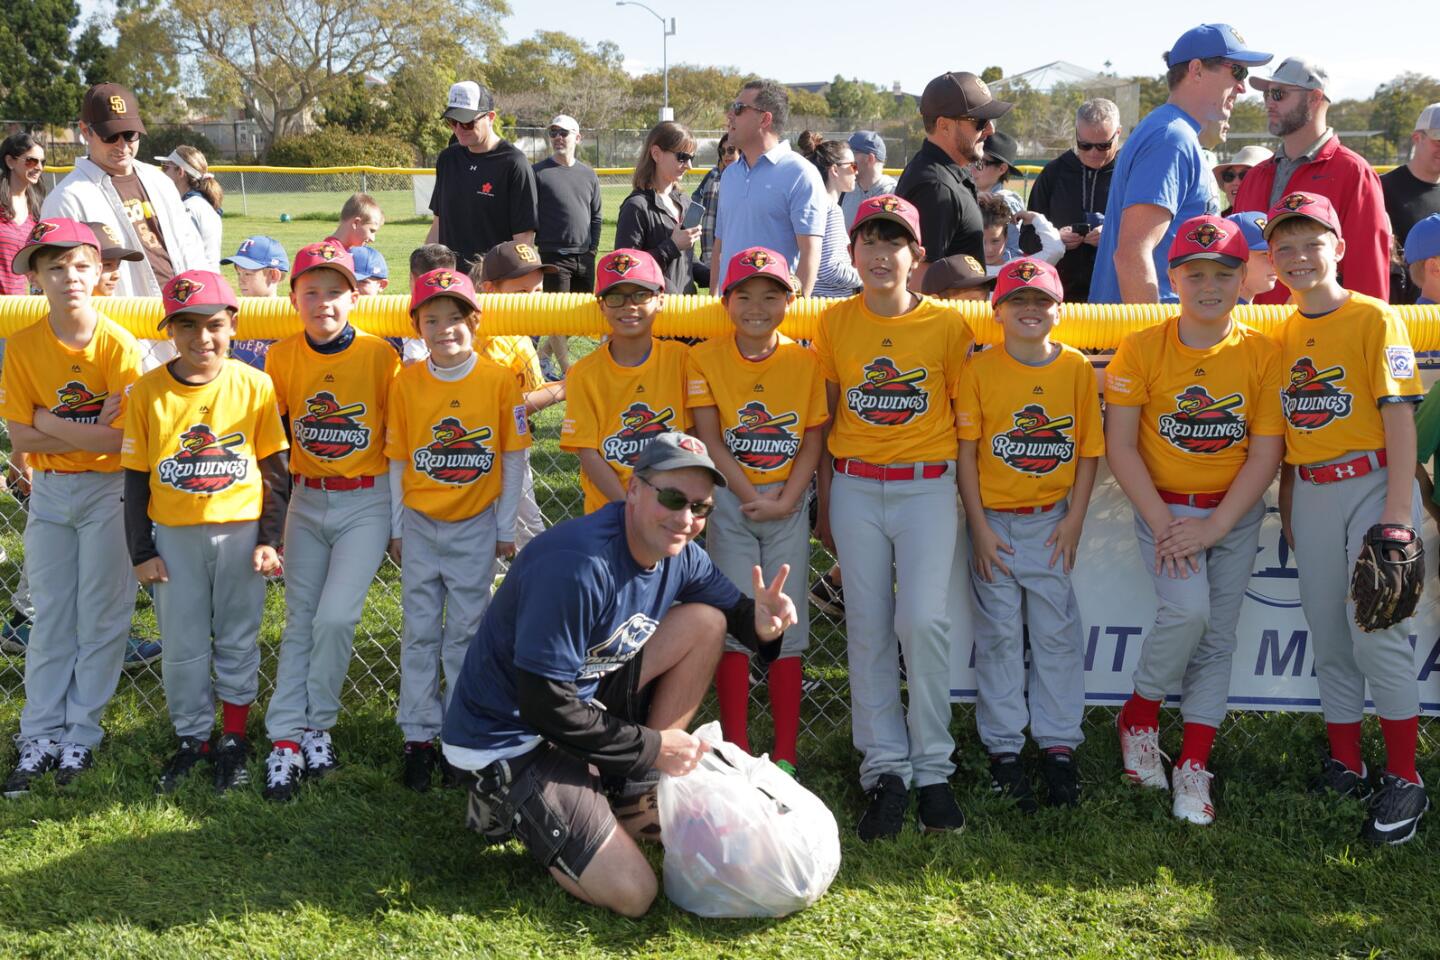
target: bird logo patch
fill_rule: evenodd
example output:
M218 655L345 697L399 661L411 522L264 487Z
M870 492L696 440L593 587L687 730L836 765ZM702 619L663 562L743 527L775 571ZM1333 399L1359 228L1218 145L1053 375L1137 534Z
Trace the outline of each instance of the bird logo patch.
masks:
M483 444L494 435L488 426L467 431L459 419L448 416L431 427L434 439L431 443L412 452L412 462L415 470L441 483L461 485L475 482L492 470L495 458L495 452Z
M457 279L454 274L448 271L439 271L425 281L427 285L433 287L446 290L457 283Z
M1213 246L1218 242L1228 238L1229 234L1212 223L1206 222L1187 233L1185 239L1207 249Z
M1028 284L1040 273L1040 269L1033 263L1029 261L1022 261L1009 271L1009 277Z
M1311 358L1302 356L1291 368L1289 384L1281 391L1282 411L1288 423L1297 429L1312 430L1322 428L1336 419L1349 417L1352 409L1352 397L1334 384L1346 376L1344 368L1338 365L1321 370L1316 369Z
M1050 474L1062 464L1074 460L1074 440L1063 432L1074 428L1074 418L1069 415L1051 419L1041 404L1030 404L1013 414L1014 428L1004 433L996 434L991 441L992 453L1016 471L1036 475Z
M45 238L58 229L58 224L51 221L41 220L35 224L30 233L29 240L31 244L44 242Z
M794 412L772 414L763 402L753 400L737 411L738 425L724 430L724 440L727 448L735 459L744 466L758 471L770 471L778 469L795 458L800 442L799 436L787 428L797 425L799 418Z
M744 265L752 267L757 270L762 270L770 262L770 258L767 252L763 250L754 250L747 253L741 258L740 263Z
M853 413L866 423L882 426L899 426L907 423L928 411L929 394L916 386L927 378L928 370L923 366L902 373L890 358L881 356L863 367L864 381L860 386L850 388L846 394L846 404Z
M637 461L640 452L659 434L670 431L669 423L675 416L674 409L667 407L659 411L654 411L645 403L637 401L620 414L621 429L603 440L601 446L602 455L607 461L632 468Z
M238 431L218 438L208 424L200 423L183 432L179 438L179 448L175 454L160 461L155 471L161 483L187 493L213 495L245 480L248 475L249 459L233 452L233 448L244 445L246 441L244 434Z
M630 254L615 254L602 264L603 268L624 277L638 263Z
M1158 432L1175 447L1190 453L1209 454L1219 453L1245 438L1247 431L1246 422L1239 412L1244 405L1244 397L1236 392L1218 399L1212 398L1204 386L1191 385L1175 398L1177 406L1176 412L1161 415L1158 421Z
M171 299L181 304L185 304L196 294L205 289L205 285L189 278L181 278L172 286Z
M366 414L367 407L363 402L342 405L330 391L321 391L306 400L306 414L292 422L292 430L296 443L310 455L323 460L338 460L367 447L370 439L370 429L355 419Z
M1279 205L1291 211L1296 211L1303 207L1311 204L1315 202L1314 198L1302 193L1293 193L1288 195L1281 200Z
M83 383L72 380L57 390L58 404L50 410L56 416L71 422L90 424L97 423L108 393L94 393Z

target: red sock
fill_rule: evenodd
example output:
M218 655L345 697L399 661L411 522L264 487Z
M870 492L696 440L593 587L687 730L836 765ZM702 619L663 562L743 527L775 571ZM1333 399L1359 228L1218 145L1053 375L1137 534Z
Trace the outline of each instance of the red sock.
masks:
M1122 708L1121 714L1122 722L1131 729L1157 729L1161 701L1148 699L1135 692L1126 702Z
M748 721L750 655L744 652L726 651L722 656L716 671L716 689L720 710L724 738L749 752L747 721Z
M802 662L800 657L783 657L771 663L768 673L768 685L774 729L774 746L772 759L797 763L797 743L802 695Z
M228 734L235 734L243 737L246 731L250 704L234 704L222 701L222 732Z
M276 750L288 749L296 753L300 753L300 745L297 741L283 740L278 740L273 742L273 748Z
M1414 783L1419 783L1416 761L1418 732L1418 716L1400 720L1388 720L1381 717L1380 724L1386 747L1387 763L1386 770L1390 773Z
M1182 748L1176 763L1177 768L1191 761L1202 768L1208 768L1208 760L1218 729L1213 725L1185 722L1183 726Z
M1364 765L1361 747L1361 723L1327 723L1326 727L1332 758L1342 763L1350 770L1358 774L1362 772Z

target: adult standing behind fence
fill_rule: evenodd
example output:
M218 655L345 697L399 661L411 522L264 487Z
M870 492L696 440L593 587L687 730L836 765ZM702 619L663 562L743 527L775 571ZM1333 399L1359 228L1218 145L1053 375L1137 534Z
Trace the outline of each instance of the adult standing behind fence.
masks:
M1411 155L1406 164L1397 167L1380 178L1387 210L1395 238L1403 243L1416 223L1435 213L1440 213L1440 103L1433 103L1424 108L1418 118L1411 136ZM1403 255L1391 263L1391 303L1414 303L1420 292L1418 286L1412 282Z
M1088 300L1098 244L1102 235L1107 201L1122 131L1118 106L1108 99L1096 98L1082 103L1075 115L1075 147L1048 163L1038 176L1030 191L1028 206L1058 227L1066 252L1057 266L1067 298L1080 303Z
M223 249L223 226L221 218L224 193L216 178L208 172L208 164L204 155L197 148L181 145L165 157L155 157L162 171L175 185L181 195L183 204L201 238L206 259L218 268Z
M845 217L846 231L851 226L860 203L871 197L895 191L897 180L884 172L884 164L887 154L885 141L878 132L863 130L852 133L848 140L856 165L855 185L841 199L840 204Z
M832 141L819 142L808 156L820 172L829 199L826 230L823 240L818 274L811 296L842 298L853 296L861 287L861 278L850 257L845 215L839 203L842 194L854 191L856 184L856 156L845 141Z
M739 155L739 149L729 142L728 134L722 134L717 144L717 164L707 172L691 195L691 199L703 205L704 211L701 221L701 251L699 261L706 269L705 281L709 280L708 271L712 262L711 255L715 237L715 225L718 208L718 191L720 179L724 169L734 162ZM712 284L704 282L707 287Z
M722 274L725 268L724 252L762 246L784 255L801 287L800 294L809 297L815 284L827 220L827 199L818 171L781 138L788 119L788 93L785 87L769 79L746 82L727 109L728 138L741 150L739 158L724 171L721 178L715 242L710 263ZM712 278L711 289L723 288L724 275Z
M556 266L556 272L544 274L544 291L549 292L593 292L595 259L601 237L602 215L600 183L593 168L577 159L577 150L581 137L578 121L563 113L552 120L548 132L553 155L533 165L538 197L538 223L536 243L543 263Z
M492 93L475 81L462 81L451 86L444 116L458 141L442 151L436 162L436 181L429 206L435 217L425 242L444 244L456 253L463 270L494 246L509 239L534 245L538 221L535 175L525 155L494 130L496 115Z
M690 294L697 291L692 271L694 244L700 233L700 226L683 227L687 207L692 203L678 183L693 162L696 143L686 127L673 121L663 121L650 130L632 176L632 191L623 202L618 213L615 247L643 250L654 258L665 275L667 294Z
M7 137L0 146L3 167L0 171L0 295L24 295L28 293L28 282L25 275L12 272L12 262L15 254L28 243L29 235L40 210L44 195L41 179L44 169L45 156L43 146L30 133L20 132Z
M969 172L970 165L982 159L985 139L994 132L994 121L1009 112L1013 104L995 99L986 84L975 74L967 72L948 72L928 82L919 103L926 139L897 182L896 193L918 208L925 260L911 275L912 289L917 289L928 263L954 255L969 255L982 264L985 260L983 221L977 199L977 189Z
M138 104L132 92L117 84L92 85L83 98L79 131L89 154L76 160L75 167L43 202L42 217L104 223L116 231L126 246L143 251L143 261L123 261L116 296L160 297L162 285L175 275L190 269L218 269L218 262L207 259L199 235L176 190L158 168L136 160L140 138L145 132Z
M1167 254L1178 225L1198 215L1219 213L1211 164L1203 156L1199 135L1205 124L1227 120L1250 68L1268 63L1274 55L1250 50L1233 28L1225 24L1204 24L1185 32L1165 55L1169 100L1151 112L1137 126L1116 161L1107 202L1107 226L1101 237L1090 289L1090 301L1139 303L1177 300L1169 283Z

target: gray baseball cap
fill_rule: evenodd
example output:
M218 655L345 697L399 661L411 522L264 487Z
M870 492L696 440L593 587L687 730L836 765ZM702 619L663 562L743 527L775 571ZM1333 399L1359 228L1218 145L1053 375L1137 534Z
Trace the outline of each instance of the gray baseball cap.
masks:
M1328 81L1328 72L1322 67L1312 61L1296 57L1292 57L1284 60L1272 73L1270 77L1250 77L1250 84L1253 89L1262 92L1277 84L1308 90L1316 90L1325 91Z
M1424 133L1431 139L1440 141L1440 101L1427 106L1421 111L1415 126L1415 131Z
M643 476L656 472L694 467L708 470L717 486L727 486L724 475L720 472L709 455L706 445L696 437L683 433L668 431L658 435L641 450L634 467L634 472Z

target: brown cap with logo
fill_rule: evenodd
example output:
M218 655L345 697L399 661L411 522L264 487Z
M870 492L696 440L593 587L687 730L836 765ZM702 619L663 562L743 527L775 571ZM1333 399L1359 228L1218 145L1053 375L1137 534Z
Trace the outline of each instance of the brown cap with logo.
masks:
M536 271L549 274L558 273L558 267L542 263L539 252L530 244L517 241L507 241L493 247L484 257L481 278L482 282L498 282L527 275Z
M923 92L920 101L920 112L925 119L932 119L942 117L967 117L979 120L992 120L1004 115L1012 109L1013 104L995 99L986 83L971 72L948 72L928 82Z
M93 86L85 93L82 104L81 120L102 137L128 131L147 132L141 119L138 101L130 90L118 84L105 83Z

